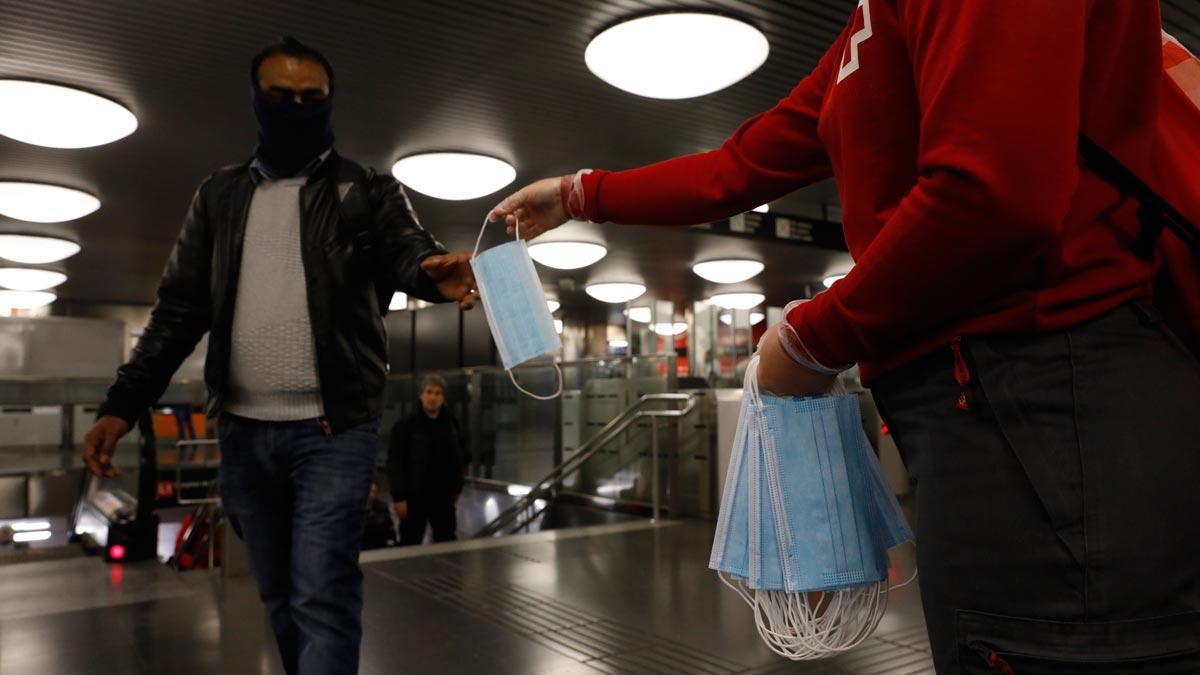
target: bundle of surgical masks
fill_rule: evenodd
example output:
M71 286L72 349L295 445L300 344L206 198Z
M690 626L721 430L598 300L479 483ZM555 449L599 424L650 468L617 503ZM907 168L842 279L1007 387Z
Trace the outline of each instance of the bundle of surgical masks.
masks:
M538 400L551 400L560 395L563 387L561 367L555 361L554 366L558 379L558 391L546 397L525 390L517 381L512 371L517 366L540 357L557 353L561 345L545 296L526 243L520 240L518 221L516 239L481 253L479 249L488 221L484 220L470 261L490 329L502 362L514 386L523 393Z
M862 428L857 397L839 388L827 395L795 398L777 397L760 391L757 382L758 355L747 368L743 398L709 566L752 607L759 634L774 652L794 660L817 659L847 651L865 640L876 628L885 610L888 591L888 549L914 538Z

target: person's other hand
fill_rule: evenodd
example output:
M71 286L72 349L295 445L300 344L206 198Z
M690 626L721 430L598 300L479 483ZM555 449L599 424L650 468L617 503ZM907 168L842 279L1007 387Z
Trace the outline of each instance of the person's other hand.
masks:
M470 264L471 254L459 252L431 256L421 261L421 268L437 286L438 290L446 299L457 302L462 310L471 310L477 302L476 283Z
M130 427L126 421L116 416L103 416L98 419L87 433L84 440L83 459L88 469L97 477L110 477L118 475L120 471L111 463L116 443L129 431Z
M779 323L768 328L761 339L758 347L759 361L757 373L760 389L775 395L784 396L813 395L827 393L834 384L835 376L819 373L796 363L787 354L779 342Z
M530 240L549 230L556 228L570 219L562 201L560 189L560 178L546 178L528 185L505 199L488 214L489 223L504 220L507 225L507 231L510 235L515 233L518 220L520 225L520 239Z
M408 506L406 500L393 502L394 511L399 518L403 519L408 517Z

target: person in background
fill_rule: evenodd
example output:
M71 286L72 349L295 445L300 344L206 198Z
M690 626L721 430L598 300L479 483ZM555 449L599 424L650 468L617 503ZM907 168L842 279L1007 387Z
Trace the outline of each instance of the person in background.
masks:
M249 64L249 94L258 125L258 145L251 159L212 173L198 188L158 288L158 300L130 361L120 368L96 422L85 438L84 459L94 475L114 476L113 448L137 418L162 395L176 370L206 332L210 334L205 365L209 417L219 414L218 433L222 456L218 483L223 506L236 533L245 540L250 564L271 623L286 672L292 675L357 673L362 632L362 575L357 559L367 512L364 502L374 475L387 364L387 340L381 314L395 289L431 302L455 301L469 309L476 299L468 254L449 254L420 224L401 186L392 178L371 173L335 152L332 116L336 80L330 63L316 50L289 37L260 51Z
M437 376L429 376L422 382L417 411L396 423L391 433L388 461L389 481L395 512L400 519L400 546L421 545L428 527L432 528L433 542L456 540L456 504L464 484L465 460L461 432L445 404L446 380Z
M586 170L533 183L504 200L490 213L528 240L571 219L628 224L690 225L734 216L832 175L838 181L846 242L857 264L846 277L808 302L793 302L760 343L759 385L779 395L825 393L836 374L857 363L917 484L917 557L924 610L938 673L1200 672L1200 454L1194 422L1200 418L1200 366L1150 303L1154 265L1132 250L1139 229L1138 204L1085 167L1077 152L1081 132L1149 181L1156 174L1158 109L1164 70L1159 3L1078 0L858 0L844 31L811 73L774 107L747 120L719 149L623 171Z

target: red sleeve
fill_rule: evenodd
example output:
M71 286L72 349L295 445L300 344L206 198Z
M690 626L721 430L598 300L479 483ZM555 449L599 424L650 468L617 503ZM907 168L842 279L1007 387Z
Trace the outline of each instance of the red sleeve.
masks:
M745 121L719 149L669 160L622 172L593 171L583 177L585 215L590 221L629 224L687 225L713 221L742 213L831 175L829 160L816 130L821 105L840 52L840 38L811 74L802 80L788 96L771 109Z
M899 10L908 46L921 113L917 162L920 178L846 277L825 293L793 310L787 318L819 363L840 364L880 357L905 338L946 326L992 300L1035 283L1035 257L1059 234L1078 181L1076 148L1080 117L1080 91L1085 49L1085 28L1092 3L1085 0L1016 0L964 2L960 0L900 0Z

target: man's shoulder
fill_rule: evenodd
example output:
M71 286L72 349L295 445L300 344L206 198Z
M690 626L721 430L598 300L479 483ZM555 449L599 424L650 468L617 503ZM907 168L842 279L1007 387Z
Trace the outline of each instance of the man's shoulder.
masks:
M241 180L251 180L249 172L250 161L246 160L239 163L226 165L209 174L201 183L200 190L204 191L213 190L221 191L226 189Z

